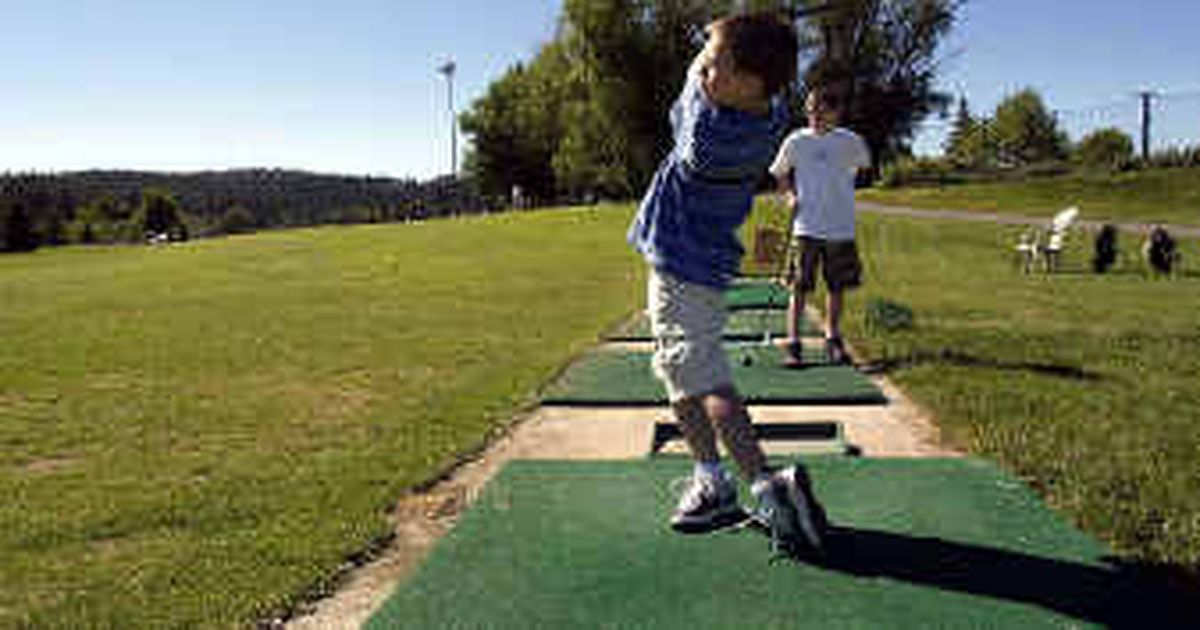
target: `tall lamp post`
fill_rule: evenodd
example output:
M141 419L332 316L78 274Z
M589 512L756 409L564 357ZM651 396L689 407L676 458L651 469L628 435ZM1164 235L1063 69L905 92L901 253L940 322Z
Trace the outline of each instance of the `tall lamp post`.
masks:
M456 133L457 123L455 118L455 114L453 94L453 78L456 68L455 62L451 59L446 62L437 68L437 71L445 76L447 80L448 94L448 102L451 126L451 177L457 177L457 160Z

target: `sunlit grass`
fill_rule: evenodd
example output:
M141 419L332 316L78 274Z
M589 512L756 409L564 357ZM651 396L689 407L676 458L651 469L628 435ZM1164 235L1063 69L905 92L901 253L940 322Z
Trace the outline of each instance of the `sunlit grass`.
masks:
M865 214L859 216L858 247L865 263L865 286L850 294L844 326L853 343L936 417L944 440L953 445L994 459L1036 487L1057 509L1128 556L1200 572L1200 413L1200 242L1182 239L1183 265L1172 278L1154 276L1139 255L1140 239L1120 236L1118 264L1107 276L1090 273L1091 242L1079 230L1068 235L1061 273L1023 275L1013 254L1022 228L984 223L902 219ZM882 299L903 304L915 311L915 325L911 330L883 331L866 326L867 304ZM786 226L781 209L769 198L762 198L743 235L748 240L757 226ZM746 262L747 272L767 272L766 267Z
M346 556L363 550L387 530L387 507L406 489L436 474L503 424L570 358L634 309L642 297L642 266L622 240L630 207L504 215L418 224L290 231L160 248L71 248L0 257L0 493L0 626L116 627L237 625L268 616L333 575ZM1087 243L1076 237L1058 276L1022 275L1011 260L1015 229L988 225L926 222L865 216L859 222L867 285L851 297L848 334L920 402L935 412L948 440L997 460L1029 481L1080 525L1140 558L1195 566L1200 548L1200 329L1200 276L1196 242L1184 242L1184 270L1172 279L1153 279L1130 254L1106 277L1085 273ZM885 333L863 327L864 304L880 297L907 304L917 313L914 330Z
M361 551L386 532L388 506L407 488L432 477L504 424L563 364L637 306L642 269L621 238L631 212L627 206L492 216L414 224L288 231L154 248L71 248L0 257L0 325L5 349L0 356L0 520L0 624L66 627L228 626L266 617L332 576L346 556Z
M978 224L923 222L867 216L860 219L860 243L866 266L866 286L852 296L847 324L856 343L890 367L892 377L921 403L933 410L948 441L994 458L1030 482L1083 527L1111 541L1121 551L1145 560L1197 567L1200 563L1200 359L1200 266L1194 255L1173 279L1151 277L1136 256L1128 256L1107 276L1088 271L1089 244L1080 238L1071 242L1062 273L1023 275L1011 259L1018 229ZM868 330L864 323L865 304L876 297L907 304L915 311L915 329L891 332ZM1185 251L1196 252L1196 242L1185 242Z

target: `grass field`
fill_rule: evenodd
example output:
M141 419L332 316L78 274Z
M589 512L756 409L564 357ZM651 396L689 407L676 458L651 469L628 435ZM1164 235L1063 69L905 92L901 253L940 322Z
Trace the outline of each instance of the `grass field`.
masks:
M1109 275L1094 275L1088 270L1091 242L1077 234L1068 239L1061 274L1021 274L1012 253L1022 228L985 223L944 222L860 214L858 239L865 266L866 286L850 295L845 323L848 335L876 364L937 417L944 439L955 445L990 457L1026 480L1077 523L1142 562L1183 567L1200 577L1200 420L1200 241L1181 240L1182 269L1172 278L1153 277L1135 250L1141 244L1123 236L1117 265ZM916 312L914 329L890 332L866 328L866 305L876 298L902 303ZM756 226L780 226L780 208L765 198L749 221L743 238L748 239ZM766 271L748 260L747 272Z
M1195 242L1185 243L1189 265L1174 279L1152 279L1129 257L1112 274L1100 276L1087 272L1087 244L1077 240L1065 255L1065 271L1053 276L1021 274L1009 256L1019 229L982 224L921 222L868 216L860 219L860 236L868 284L850 300L849 334L916 399L936 412L945 439L986 455L1027 480L1086 529L1106 537L1118 549L1148 562L1200 567L1200 341L1200 275ZM865 328L865 305L871 298L884 298L910 306L915 313L915 328L891 333Z
M1019 182L965 184L939 187L918 187L893 189L875 188L859 191L859 198L868 201L922 208L966 209L1050 217L1055 211L1071 205L1080 206L1084 220L1200 225L1200 168L1137 171L1117 174L1075 174L1056 177L1034 178Z
M620 238L630 216L628 206L594 210L551 211L410 224L288 231L154 248L66 248L0 257L0 496L0 627L230 627L274 615L303 593L324 587L344 560L386 534L388 506L407 488L429 479L505 424L563 364L636 308L641 267Z
M0 257L0 332L0 493L0 626L77 627L229 627L274 614L303 594L324 587L347 556L361 552L387 530L387 506L406 489L428 479L504 424L562 365L635 309L641 298L641 266L622 241L629 207L492 216L415 224L279 232L161 248L71 248ZM1074 240L1058 276L1021 275L1009 259L1015 229L981 224L939 223L867 216L859 224L868 285L851 300L848 331L914 398L935 411L948 440L989 456L1027 480L1081 525L1141 559L1195 567L1200 553L1200 336L1200 275L1195 242L1184 243L1185 267L1175 279L1150 279L1127 259L1108 277L1083 273L1085 243ZM876 296L903 302L916 312L915 329L886 333L863 327L864 304Z

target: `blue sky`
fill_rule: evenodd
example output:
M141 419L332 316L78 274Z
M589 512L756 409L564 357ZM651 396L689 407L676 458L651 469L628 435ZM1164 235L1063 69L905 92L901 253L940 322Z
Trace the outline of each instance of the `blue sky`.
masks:
M51 171L91 168L132 168L166 170L268 166L342 173L429 177L449 170L449 121L444 80L434 68L450 55L457 61L456 102L462 109L511 63L530 58L553 34L560 1L445 0L438 2L367 0L209 0L205 2L126 0L0 0L0 170ZM1200 139L1200 39L1188 31L1200 22L1200 4L1189 0L1160 0L1138 3L1082 0L972 0L944 49L942 87L953 93L965 92L975 111L989 112L1004 95L1028 85L1038 89L1071 132L1110 123L1137 130L1137 90L1152 89L1166 94L1156 105L1156 132L1162 142ZM917 145L922 152L936 149L946 124L931 120Z
M1200 144L1200 41L1194 30L1200 22L1200 3L1190 0L1144 0L1140 2L1099 0L969 0L953 34L944 45L941 78L942 88L954 94L965 93L974 112L989 114L1003 97L1027 86L1039 90L1050 109L1058 110L1060 123L1075 139L1091 128L1116 125L1132 134L1139 133L1139 90L1161 93L1152 110L1152 139L1156 147L1181 143ZM942 138L945 125L932 120L918 143L919 152L935 149Z

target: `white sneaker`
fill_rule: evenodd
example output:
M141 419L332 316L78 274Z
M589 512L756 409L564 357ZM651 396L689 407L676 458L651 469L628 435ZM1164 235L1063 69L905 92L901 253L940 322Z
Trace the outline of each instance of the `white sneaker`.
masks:
M737 501L737 490L734 482L727 472L723 471L718 475L713 476L701 475L693 475L679 500L678 506L670 519L671 528L682 533L701 533L736 523L744 519L746 514Z
M759 502L756 516L769 528L773 544L780 551L793 555L806 552L823 553L824 539L828 524L825 512L813 493L807 473L802 466L798 465L775 471L765 483L754 489Z

